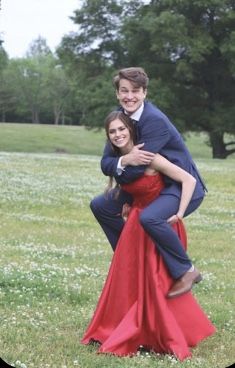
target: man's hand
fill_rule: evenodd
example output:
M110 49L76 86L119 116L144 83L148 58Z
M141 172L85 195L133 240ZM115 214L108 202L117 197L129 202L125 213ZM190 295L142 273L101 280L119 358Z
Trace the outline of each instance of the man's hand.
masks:
M144 146L144 143L143 143L135 146L134 146L130 152L122 157L121 162L122 166L124 167L129 165L134 166L145 165L149 165L152 161L156 154L146 151L140 149Z

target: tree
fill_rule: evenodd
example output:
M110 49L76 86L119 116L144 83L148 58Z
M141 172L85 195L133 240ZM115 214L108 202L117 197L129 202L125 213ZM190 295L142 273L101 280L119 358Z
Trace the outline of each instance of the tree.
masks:
M79 25L79 31L64 37L57 51L61 62L68 74L73 80L73 84L75 96L79 109L81 121L88 126L93 127L103 126L103 122L105 117L110 110L116 106L116 101L112 85L112 76L115 70L126 63L127 57L127 50L122 45L121 41L122 37L121 32L123 19L127 13L131 14L142 5L142 1L92 0L84 0L81 8L77 10L72 18L75 24Z
M6 116L6 112L10 109L11 105L10 91L7 82L6 72L8 64L8 58L7 54L4 49L1 42L0 43L0 108L1 116L0 121L5 122Z
M47 43L46 39L40 36L38 38L32 41L26 54L28 58L43 58L49 55L52 55L52 53Z
M6 52L0 42L0 73L6 68L8 61L8 56Z
M35 124L40 123L40 115L47 105L47 92L45 89L45 76L48 72L49 59L52 58L52 54L46 44L46 40L40 38L32 42L25 58L11 60L10 69L11 80L15 85L14 91L19 105L18 111L23 112L26 122L28 112L31 112L31 121Z
M74 21L79 27L79 32L68 36L64 38L58 51L63 66L76 81L77 85L77 98L82 100L83 116L84 122L89 125L98 124L103 125L103 118L102 114L113 106L113 100L106 99L102 94L104 90L102 86L107 86L110 79L110 86L107 90L107 94L111 99L111 78L116 69L132 65L139 65L145 68L150 77L149 98L168 114L182 132L191 131L204 131L208 133L209 140L214 158L225 158L234 152L233 143L225 141L226 133L235 135L234 111L235 81L235 14L235 4L233 0L153 0L148 3L134 0L129 1L113 0L106 1L86 0L80 9L75 12Z
M65 122L65 110L66 106L67 98L70 92L69 82L65 75L62 65L58 64L58 60L53 57L48 59L48 68L44 72L44 88L47 94L47 103L53 111L54 117L54 124L58 126L60 119L63 125Z
M11 75L10 77L9 69L7 66L2 72L0 76L0 113L1 113L0 117L0 121L5 122L6 122L7 117L8 113L12 113L15 109L17 98L14 92L15 89L13 84L10 81Z
M14 76L16 84L16 90L18 90L18 94L22 96L21 100L28 110L31 111L31 117L32 123L40 123L40 109L42 104L43 98L43 85L41 65L39 64L37 59L22 58L24 59L19 59L13 60L12 65L15 74Z
M152 80L155 91L150 87L150 95L155 102L165 105L166 109L182 130L207 131L214 158L224 158L235 152L234 148L229 149L235 142L225 142L225 133L234 134L235 130L234 114L235 110L235 68L234 64L235 54L235 2L228 0L194 0L190 1L184 0L152 0L150 4L141 8L135 16L125 21L125 42L128 48L130 62L137 59L139 64L144 66L149 73Z

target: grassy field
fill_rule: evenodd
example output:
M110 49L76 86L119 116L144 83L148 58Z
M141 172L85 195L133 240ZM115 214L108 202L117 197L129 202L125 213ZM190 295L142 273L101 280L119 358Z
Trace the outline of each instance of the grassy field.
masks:
M98 131L85 129L83 126L68 126L40 125L26 124L0 123L0 151L11 152L50 153L86 154L100 156L102 153L105 140L105 134L103 130ZM211 149L206 144L207 138L205 134L186 134L186 140L194 157L201 158L208 158L211 154Z
M26 124L0 123L0 151L13 152L54 153L101 155L105 139L104 131L87 130L82 126L65 126Z
M80 340L91 317L106 276L112 255L111 249L89 209L89 200L102 191L106 183L106 178L101 175L98 155L75 154L0 152L0 236L1 248L0 271L0 313L1 317L0 338L0 356L10 364L18 368L112 368L157 367L224 368L235 362L234 310L235 294L234 286L235 268L234 250L235 230L234 224L235 210L235 171L234 158L222 161L208 159L208 148L202 144L202 136L194 136L189 139L191 151L199 153L195 158L209 188L208 196L198 211L186 220L189 239L189 254L203 273L204 281L193 290L201 305L217 328L217 333L192 350L193 354L192 359L181 362L167 356L160 357L152 354L141 355L131 358L118 358L113 356L97 354L94 346L82 346ZM65 147L62 138L71 134L72 147L86 139L86 147L94 147L94 135L98 134L100 140L94 148L98 151L102 148L103 133L90 133L79 127L63 127L60 145L51 138L51 147ZM0 131L1 140L0 151L4 151L3 143L8 147L12 145L14 132L3 139L2 134L5 128L1 124ZM16 151L26 151L23 137ZM38 147L42 132L39 128L34 146ZM79 140L79 133L84 137Z

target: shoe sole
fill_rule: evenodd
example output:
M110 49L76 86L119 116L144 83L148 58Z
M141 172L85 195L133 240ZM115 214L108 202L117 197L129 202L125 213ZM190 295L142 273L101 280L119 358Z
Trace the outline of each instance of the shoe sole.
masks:
M193 284L196 283L200 283L198 282L202 281L203 278L201 274L199 274L193 282Z

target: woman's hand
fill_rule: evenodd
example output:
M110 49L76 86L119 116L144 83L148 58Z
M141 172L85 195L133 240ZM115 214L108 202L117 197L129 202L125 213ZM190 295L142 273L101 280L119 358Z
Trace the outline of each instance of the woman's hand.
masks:
M126 221L129 215L131 208L131 206L127 203L125 203L122 208L122 217L124 221Z
M182 220L183 216L179 215L180 214L176 214L167 219L167 223L169 223L171 225L178 222L180 220Z

